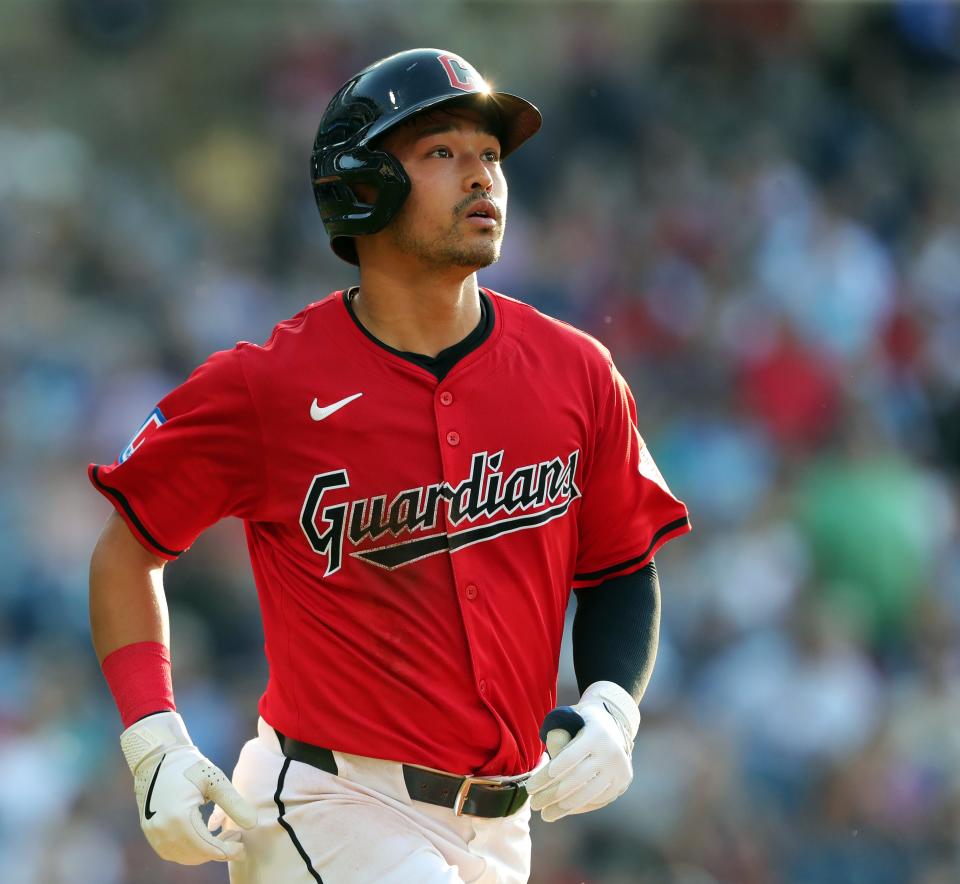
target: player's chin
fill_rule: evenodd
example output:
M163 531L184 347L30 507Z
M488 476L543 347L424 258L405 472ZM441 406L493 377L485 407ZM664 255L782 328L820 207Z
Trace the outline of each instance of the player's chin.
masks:
M480 269L491 265L499 260L500 252L499 243L491 244L491 247L483 249L475 248L462 251L460 257L460 265L466 267L472 267L476 269Z
M465 263L475 264L479 268L488 266L499 260L500 256L502 236L498 234L492 233L485 237L473 237L462 243L462 252L468 259Z
M437 263L476 270L490 265L499 260L500 252L500 242L491 240L482 242L474 241L461 241L454 245L450 245L436 253Z

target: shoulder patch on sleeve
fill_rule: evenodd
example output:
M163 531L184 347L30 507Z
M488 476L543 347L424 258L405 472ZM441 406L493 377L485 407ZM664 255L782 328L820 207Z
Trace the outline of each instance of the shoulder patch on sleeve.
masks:
M123 463L167 420L158 406L150 414L118 457L117 461L118 465Z
M643 476L656 484L665 491L672 494L642 437L640 436L639 431L635 431L640 448L638 470Z

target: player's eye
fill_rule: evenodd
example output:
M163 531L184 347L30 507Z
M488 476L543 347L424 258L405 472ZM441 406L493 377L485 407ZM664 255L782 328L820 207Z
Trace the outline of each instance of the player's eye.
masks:
M431 156L438 156L442 158L448 158L452 156L452 152L448 148L444 147L438 147L431 150L428 155Z
M499 163L500 159L500 155L498 151L494 149L490 149L485 151L483 155L484 159L489 162Z

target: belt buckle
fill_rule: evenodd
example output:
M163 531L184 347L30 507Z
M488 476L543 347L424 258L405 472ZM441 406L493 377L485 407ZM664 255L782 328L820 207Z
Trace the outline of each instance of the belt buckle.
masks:
M467 776L463 780L457 792L453 808L456 817L463 815L463 808L469 794L471 788L475 785L499 786L503 785L500 780L481 777Z

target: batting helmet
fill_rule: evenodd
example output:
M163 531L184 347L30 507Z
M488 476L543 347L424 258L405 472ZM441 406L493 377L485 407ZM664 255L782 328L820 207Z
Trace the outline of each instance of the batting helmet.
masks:
M501 157L506 157L541 128L541 114L535 106L515 95L491 91L479 73L459 55L436 49L413 49L387 57L364 69L342 86L329 103L320 122L311 157L311 174L315 199L334 252L349 263L359 264L353 237L374 233L384 228L398 211L410 191L410 181L399 161L390 153L374 146L375 140L412 115L459 99L487 113L501 141ZM350 187L355 184L371 185L377 193L373 203L362 201Z

